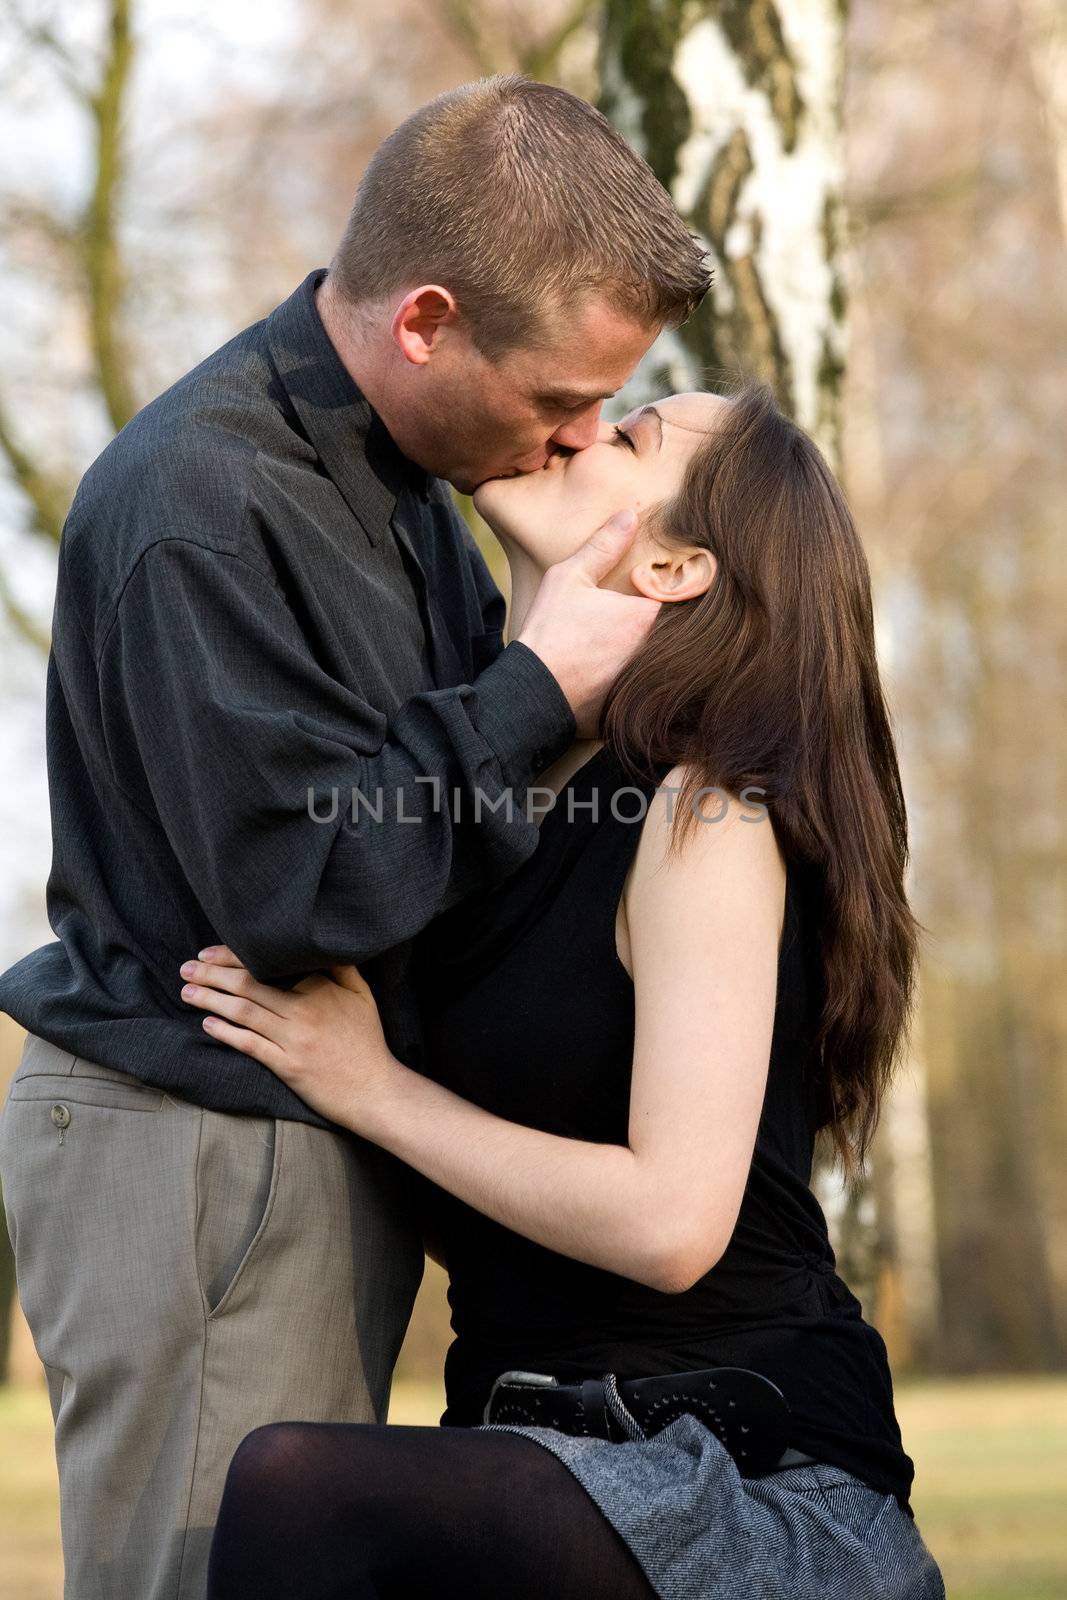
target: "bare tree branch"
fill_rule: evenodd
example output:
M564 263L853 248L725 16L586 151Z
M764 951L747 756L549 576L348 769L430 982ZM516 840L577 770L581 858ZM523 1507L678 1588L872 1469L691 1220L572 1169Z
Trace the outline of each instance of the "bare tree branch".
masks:
M445 21L456 39L469 53L481 72L487 76L497 73L500 67L493 51L488 47L485 36L485 19L476 5L472 5L469 0L443 0L442 11Z
M5 576L0 569L0 605L9 620L21 636L45 654L49 653L51 641L48 631L40 627L15 597Z
M33 512L33 530L54 543L59 543L66 504L69 498L66 487L41 470L22 448L13 435L6 412L0 404L0 452L7 461L12 477L29 502Z
M885 190L863 196L853 195L850 200L850 214L857 224L875 226L961 203L972 203L996 191L1008 192L1010 185L996 182L980 162L971 166L935 178L928 183L911 186L904 190Z
M90 92L77 73L74 57L48 23L31 23L12 0L4 0L3 10L22 42L39 53L46 55L68 91L80 101L87 104L90 99Z
M1067 242L1067 9L1055 0L1024 0L1023 8L1034 75L1043 99L1049 138L1057 179L1057 194L1062 232Z
M520 70L532 78L543 80L558 77L559 55L570 38L585 25L591 23L600 11L600 0L577 0L569 11L546 37L531 46L520 54Z
M116 206L125 171L122 120L134 49L130 27L129 0L112 0L109 24L110 45L100 86L91 99L91 110L96 128L97 158L94 186L85 217L82 250L88 288L90 335L99 384L112 425L118 432L137 409L120 331L120 323L125 277L117 233Z
M503 41L503 52L489 44L490 8L482 8L473 0L441 0L441 11L446 24L461 47L467 50L482 73L487 74L509 71L519 71L534 79L547 81L556 79L560 53L569 39L585 25L593 22L600 10L600 0L576 0L557 23L542 38L524 44L511 39Z
M14 196L7 203L0 218L0 225L7 240L11 241L19 235L38 237L50 247L70 256L78 246L78 232L75 226L53 211L23 196Z
M60 70L65 84L88 110L96 131L96 167L93 188L80 227L73 228L41 209L14 201L10 217L71 248L81 270L88 302L88 317L96 380L113 427L120 430L136 408L121 331L121 318L125 279L117 226L117 203L124 175L123 112L133 58L129 0L110 0L107 53L97 89L89 92L74 72L74 58L48 24L32 24L7 0L4 10L14 20L25 43L46 55ZM12 478L29 503L31 531L55 545L59 542L70 488L46 471L19 442L0 396L0 458L6 462ZM5 577L0 572L0 606L22 636L47 652L49 637L20 604Z

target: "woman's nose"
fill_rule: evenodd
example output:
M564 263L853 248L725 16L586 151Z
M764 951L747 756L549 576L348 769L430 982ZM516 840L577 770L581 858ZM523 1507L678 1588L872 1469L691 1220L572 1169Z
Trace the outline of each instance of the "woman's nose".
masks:
M583 450L596 442L599 434L601 402L597 402L577 417L570 420L553 433L552 442L573 450Z

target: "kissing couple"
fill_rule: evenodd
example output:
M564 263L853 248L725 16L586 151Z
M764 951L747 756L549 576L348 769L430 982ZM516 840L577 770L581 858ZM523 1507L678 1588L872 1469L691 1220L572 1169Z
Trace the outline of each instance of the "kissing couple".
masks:
M29 1033L0 1118L0 1172L20 1296L46 1374L54 1418L67 1600L357 1600L390 1597L941 1600L944 1584L916 1525L885 1345L840 1277L810 1177L817 1134L852 1177L860 1171L909 1020L918 931L904 894L907 818L875 651L868 564L840 488L816 447L760 385L665 395L608 425L600 414L662 331L680 328L709 290L707 258L648 167L595 109L566 92L516 76L463 85L414 112L372 156L333 261L139 412L83 477L63 531L46 708L54 853L47 898L55 939L3 974L0 1003ZM453 1332L440 1427L386 1425L390 1380L428 1252L447 1270ZM508 558L509 615L455 502L447 485L472 496ZM384 807L313 820L309 793L384 793ZM522 800L534 788L556 799L535 818Z

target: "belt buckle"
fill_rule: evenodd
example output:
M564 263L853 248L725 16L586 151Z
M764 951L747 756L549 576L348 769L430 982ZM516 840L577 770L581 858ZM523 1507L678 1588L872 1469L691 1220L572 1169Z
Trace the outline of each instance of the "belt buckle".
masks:
M551 1375L518 1369L509 1369L498 1376L493 1383L483 1413L483 1423L489 1423L494 1399L500 1387L507 1385L519 1387L546 1388L560 1388L557 1378Z

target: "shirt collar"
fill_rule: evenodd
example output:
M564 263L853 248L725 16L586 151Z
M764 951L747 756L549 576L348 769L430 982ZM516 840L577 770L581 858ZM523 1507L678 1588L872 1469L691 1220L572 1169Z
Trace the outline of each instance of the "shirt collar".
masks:
M424 497L428 493L430 475L401 453L382 421L345 368L325 330L314 301L314 291L328 270L318 267L266 319L266 338L275 370L300 421L331 477L373 545L388 527L403 489L407 488Z

